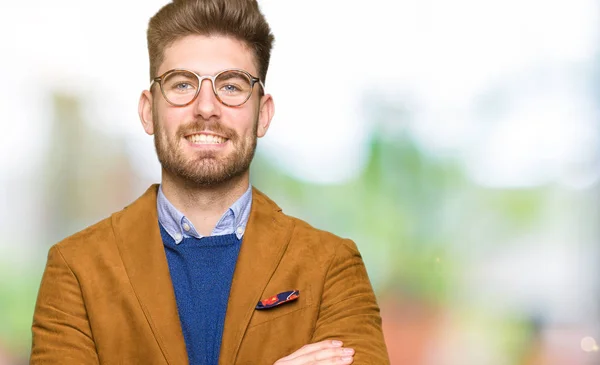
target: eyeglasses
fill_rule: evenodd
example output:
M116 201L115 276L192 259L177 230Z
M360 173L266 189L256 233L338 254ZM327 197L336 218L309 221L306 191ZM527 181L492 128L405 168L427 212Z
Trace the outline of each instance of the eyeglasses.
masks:
M150 85L150 90L155 82L159 84L163 96L168 103L174 106L186 106L192 103L197 97L199 93L201 84L205 78L211 80L213 91L216 97L222 104L232 107L241 106L250 98L255 84L258 82L264 91L264 85L260 79L253 76L245 71L237 69L230 69L221 71L213 76L208 75L204 76L199 75L195 72L183 69L174 69L166 72L162 75L153 79Z

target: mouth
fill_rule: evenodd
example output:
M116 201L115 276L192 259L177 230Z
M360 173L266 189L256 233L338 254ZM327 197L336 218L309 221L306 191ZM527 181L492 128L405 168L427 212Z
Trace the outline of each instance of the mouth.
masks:
M200 132L201 133L196 133L185 136L186 140L195 145L219 145L223 144L229 140L222 136L210 133Z

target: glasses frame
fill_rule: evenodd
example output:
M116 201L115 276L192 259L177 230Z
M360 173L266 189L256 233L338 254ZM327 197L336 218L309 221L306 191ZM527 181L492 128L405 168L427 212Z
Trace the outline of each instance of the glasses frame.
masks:
M150 90L155 83L158 83L160 87L161 93L164 99L170 104L177 107L184 107L193 103L198 96L201 89L202 82L206 79L210 80L211 82L213 92L218 101L224 105L230 107L239 107L246 103L252 95L255 83L258 83L264 91L265 87L263 83L259 78L255 77L246 71L245 70L232 68L223 70L214 75L200 75L193 71L185 69L172 69L153 79L150 84L149 88ZM215 81L222 73L233 71L239 72L247 76L250 81L250 91L246 99L239 104L229 104L223 101L218 94L215 85ZM182 104L177 104L170 101L167 97L163 88L162 80L169 76L171 74L177 72L183 72L188 72L195 75L198 80L198 87L192 99L188 103Z

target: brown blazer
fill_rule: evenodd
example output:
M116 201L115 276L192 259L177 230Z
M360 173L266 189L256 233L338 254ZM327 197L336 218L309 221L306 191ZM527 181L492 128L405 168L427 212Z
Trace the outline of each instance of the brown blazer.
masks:
M153 185L141 197L125 209L53 246L50 250L34 313L31 364L156 364L185 365L188 361L169 270L159 229L156 205L157 186ZM339 339L356 351L354 364L389 364L381 327L379 309L360 255L353 242L313 228L303 221L284 215L278 205L254 188L251 213L235 269L225 321L219 365L242 364L271 364L306 344L328 339ZM260 300L288 290L300 290L299 299L265 310L254 309Z

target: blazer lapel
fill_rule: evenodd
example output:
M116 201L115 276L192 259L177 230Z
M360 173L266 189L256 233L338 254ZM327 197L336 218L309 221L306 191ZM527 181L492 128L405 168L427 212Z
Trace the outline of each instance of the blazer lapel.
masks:
M219 365L229 365L234 364L244 335L256 306L259 301L264 290L278 265L289 242L294 224L292 220L284 216L278 206L258 190L253 189L253 198L251 212L236 265L231 288L228 306L226 314L219 361Z
M168 363L172 365L189 364L184 339L181 328L174 292L158 223L156 200L158 185L152 185L145 194L129 206L112 217L117 245L132 286L155 337Z

